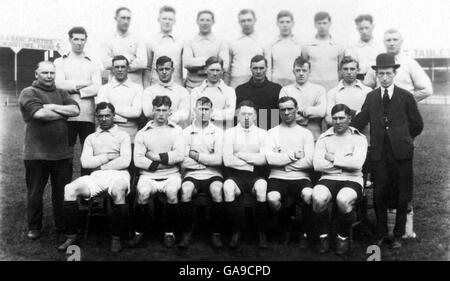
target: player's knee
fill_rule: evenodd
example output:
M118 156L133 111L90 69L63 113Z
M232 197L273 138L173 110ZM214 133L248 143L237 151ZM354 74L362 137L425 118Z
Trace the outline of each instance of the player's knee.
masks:
M182 202L187 202L191 201L193 192L194 190L194 185L192 182L188 181L187 181L183 183L181 187L181 198Z
M268 201L270 205L279 204L281 200L281 194L278 192L274 191L267 193L267 201Z
M152 187L152 186L144 184L145 183L139 182L136 188L136 190L138 201L139 204L143 204L147 203L149 197L151 193Z
M67 184L64 189L64 200L67 201L74 201L77 199L78 193L78 189L75 184L71 183L69 184Z
M353 208L353 204L357 198L357 193L353 190L348 188L344 188L337 194L336 198L336 202L339 212L343 213L347 213L351 212Z
M166 188L165 195L166 193L167 201L168 203L173 204L178 202L178 193L180 189L180 186L172 185L168 185Z
M234 182L235 181L230 180L226 180L224 183L223 187L223 191L224 195L226 201L233 201L235 196L235 190L236 186Z
M114 200L123 200L125 197L128 191L128 183L127 181L123 179L118 179L114 184L111 189L111 194Z
M312 197L313 206L315 211L321 211L326 207L328 203L331 198L331 194L330 193L326 187L321 185L319 185L313 188Z
M303 202L309 205L313 204L312 203L312 197L313 189L309 187L306 187L305 189L304 187L301 193L301 197Z
M223 185L221 182L217 181L210 184L210 191L212 199L215 202L222 202L222 197Z
M267 185L266 181L262 180L258 180L255 184L255 191L256 197L258 202L265 202L267 198Z

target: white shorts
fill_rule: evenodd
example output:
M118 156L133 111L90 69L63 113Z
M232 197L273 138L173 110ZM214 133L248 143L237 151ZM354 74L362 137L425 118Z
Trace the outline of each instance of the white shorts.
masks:
M151 176L145 175L140 175L137 187L138 192L142 194L148 194L152 193L157 192L165 193L168 186L171 186L175 188L181 188L181 180L182 182L180 175L176 175L170 176L166 179L158 180L151 178Z
M90 191L90 197L94 197L103 191L107 190L109 195L111 195L113 185L119 180L122 179L127 183L127 191L126 195L128 195L130 191L130 176L127 170L98 170L91 173L90 175L78 178L83 181L88 187Z

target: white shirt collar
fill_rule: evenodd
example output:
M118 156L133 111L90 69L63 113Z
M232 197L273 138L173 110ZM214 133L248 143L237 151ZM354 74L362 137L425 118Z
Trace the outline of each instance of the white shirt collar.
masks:
M394 83L392 83L392 85L387 88L388 92L389 99L392 99L392 97L394 89ZM383 99L384 92L386 88L380 86L381 92L381 98Z
M221 78L219 82L213 87L217 87L223 94L224 90L225 85L226 86L223 80ZM205 79L199 87L200 87L200 92L202 92L206 90L206 88L211 87L208 83L207 79Z

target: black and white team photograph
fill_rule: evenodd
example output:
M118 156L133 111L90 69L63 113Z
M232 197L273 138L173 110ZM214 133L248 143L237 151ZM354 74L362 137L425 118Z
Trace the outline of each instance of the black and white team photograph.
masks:
M446 0L368 0L308 1L286 0L190 0L82 0L0 1L0 44L0 261L177 261L173 276L210 277L237 275L270 277L270 262L297 261L450 261L450 32L450 6ZM212 269L188 264L193 261L226 262L230 265ZM252 261L253 266L232 267L233 263Z

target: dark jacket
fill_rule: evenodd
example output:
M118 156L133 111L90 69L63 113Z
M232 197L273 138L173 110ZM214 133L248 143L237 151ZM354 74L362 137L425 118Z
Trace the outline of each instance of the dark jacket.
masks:
M359 114L357 114L350 125L361 131L370 121L370 140L371 146L370 159L373 161L379 161L383 152L384 138L386 133L390 141L395 159L400 160L412 159L414 148L413 138L420 134L423 129L423 121L416 102L412 94L404 89L394 86L394 90L389 105L387 120L384 117L384 110L381 95L381 88L377 88L368 94Z

